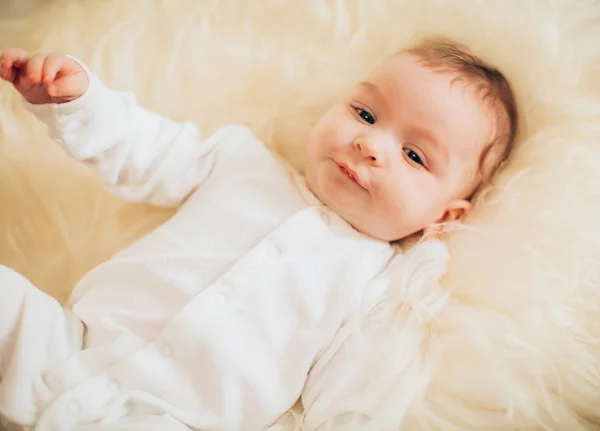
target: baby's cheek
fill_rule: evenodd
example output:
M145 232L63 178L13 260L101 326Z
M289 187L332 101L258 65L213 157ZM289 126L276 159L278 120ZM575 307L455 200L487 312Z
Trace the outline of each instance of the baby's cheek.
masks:
M396 219L406 213L407 203L408 199L403 188L399 187L382 187L376 190L374 194L375 200L379 206L378 211L383 216L392 219Z
M331 119L327 132L328 138L332 141L337 143L341 145L350 144L352 143L356 136L356 126L355 121L352 120L343 115L338 115Z
M427 210L428 196L421 189L411 182L408 181L404 183L387 189L386 197L384 200L387 212L394 215L394 219L400 217L407 223L412 223L424 217Z

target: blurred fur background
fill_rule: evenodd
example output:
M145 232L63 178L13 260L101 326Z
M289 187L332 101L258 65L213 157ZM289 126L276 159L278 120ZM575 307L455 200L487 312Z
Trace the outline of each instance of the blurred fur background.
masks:
M308 131L329 104L385 57L420 36L440 34L468 44L480 56L498 66L512 82L520 107L522 127L516 151L495 182L478 199L465 229L450 238L451 265L441 284L451 300L418 334L418 343L405 345L403 339L389 339L417 361L411 371L421 387L397 386L408 408L398 413L401 430L600 430L600 78L600 2L589 0L255 0L0 0L0 50L14 45L30 50L62 51L81 58L111 87L135 92L142 104L175 119L194 119L208 133L224 123L242 122L301 170ZM41 289L64 301L81 275L172 215L168 210L122 202L104 192L93 173L68 158L46 137L44 129L22 108L18 95L6 84L0 84L0 263L20 271Z

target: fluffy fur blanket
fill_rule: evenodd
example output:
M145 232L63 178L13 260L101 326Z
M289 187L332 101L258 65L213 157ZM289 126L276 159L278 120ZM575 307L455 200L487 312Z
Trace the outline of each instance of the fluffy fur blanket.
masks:
M110 87L133 90L144 105L177 119L193 119L209 132L222 123L242 122L302 170L305 139L312 123L323 113L329 103L386 56L420 35L441 34L469 44L476 53L498 65L513 83L520 107L522 128L515 154L491 187L481 193L465 228L451 237L449 269L435 290L444 296L444 307L432 309L428 289L398 288L396 326L388 344L411 360L398 361L389 410L401 430L588 430L600 428L600 79L600 3L589 0L404 0L257 0L85 0L5 0L0 6L0 50L9 46L67 52L83 59ZM45 132L21 107L19 98L8 85L0 85L0 262L21 272L41 288L63 301L82 274L169 217L170 212L145 205L126 204L106 194L92 173L69 159L46 137Z

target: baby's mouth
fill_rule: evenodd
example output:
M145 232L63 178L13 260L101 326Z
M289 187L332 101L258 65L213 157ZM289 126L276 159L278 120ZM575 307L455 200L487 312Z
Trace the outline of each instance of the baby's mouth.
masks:
M366 189L361 182L361 180L355 171L354 171L346 165L337 163L339 169L342 174L351 181L356 184L362 188L366 190Z
M344 166L339 166L340 169L344 175L354 182L358 183L354 175Z

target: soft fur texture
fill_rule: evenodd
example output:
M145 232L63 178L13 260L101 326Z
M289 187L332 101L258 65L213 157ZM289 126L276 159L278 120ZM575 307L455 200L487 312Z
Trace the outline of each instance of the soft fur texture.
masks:
M264 141L302 169L306 134L329 103L379 62L420 35L441 34L469 44L476 53L498 65L512 82L520 105L522 127L516 151L491 187L481 193L465 227L450 237L451 263L440 288L448 295L446 305L427 320L414 320L413 313L428 311L427 291L398 291L399 299L412 307L399 308L396 337L390 336L389 345L416 360L398 362L398 392L390 395L392 407L403 430L600 430L600 263L600 84L597 77L600 67L600 3L590 0L474 0L459 2L451 0L277 0L246 1L238 0L43 0L33 9L29 0L7 14L9 2L0 7L0 49L15 45L31 50L57 50L81 57L110 87L133 90L144 105L177 119L193 119L209 132L222 123L241 122L251 127ZM19 96L4 83L0 89L0 262L21 272L63 302L81 274L171 216L168 210L123 203L105 193L92 173L69 159L46 137L43 129L21 108Z

